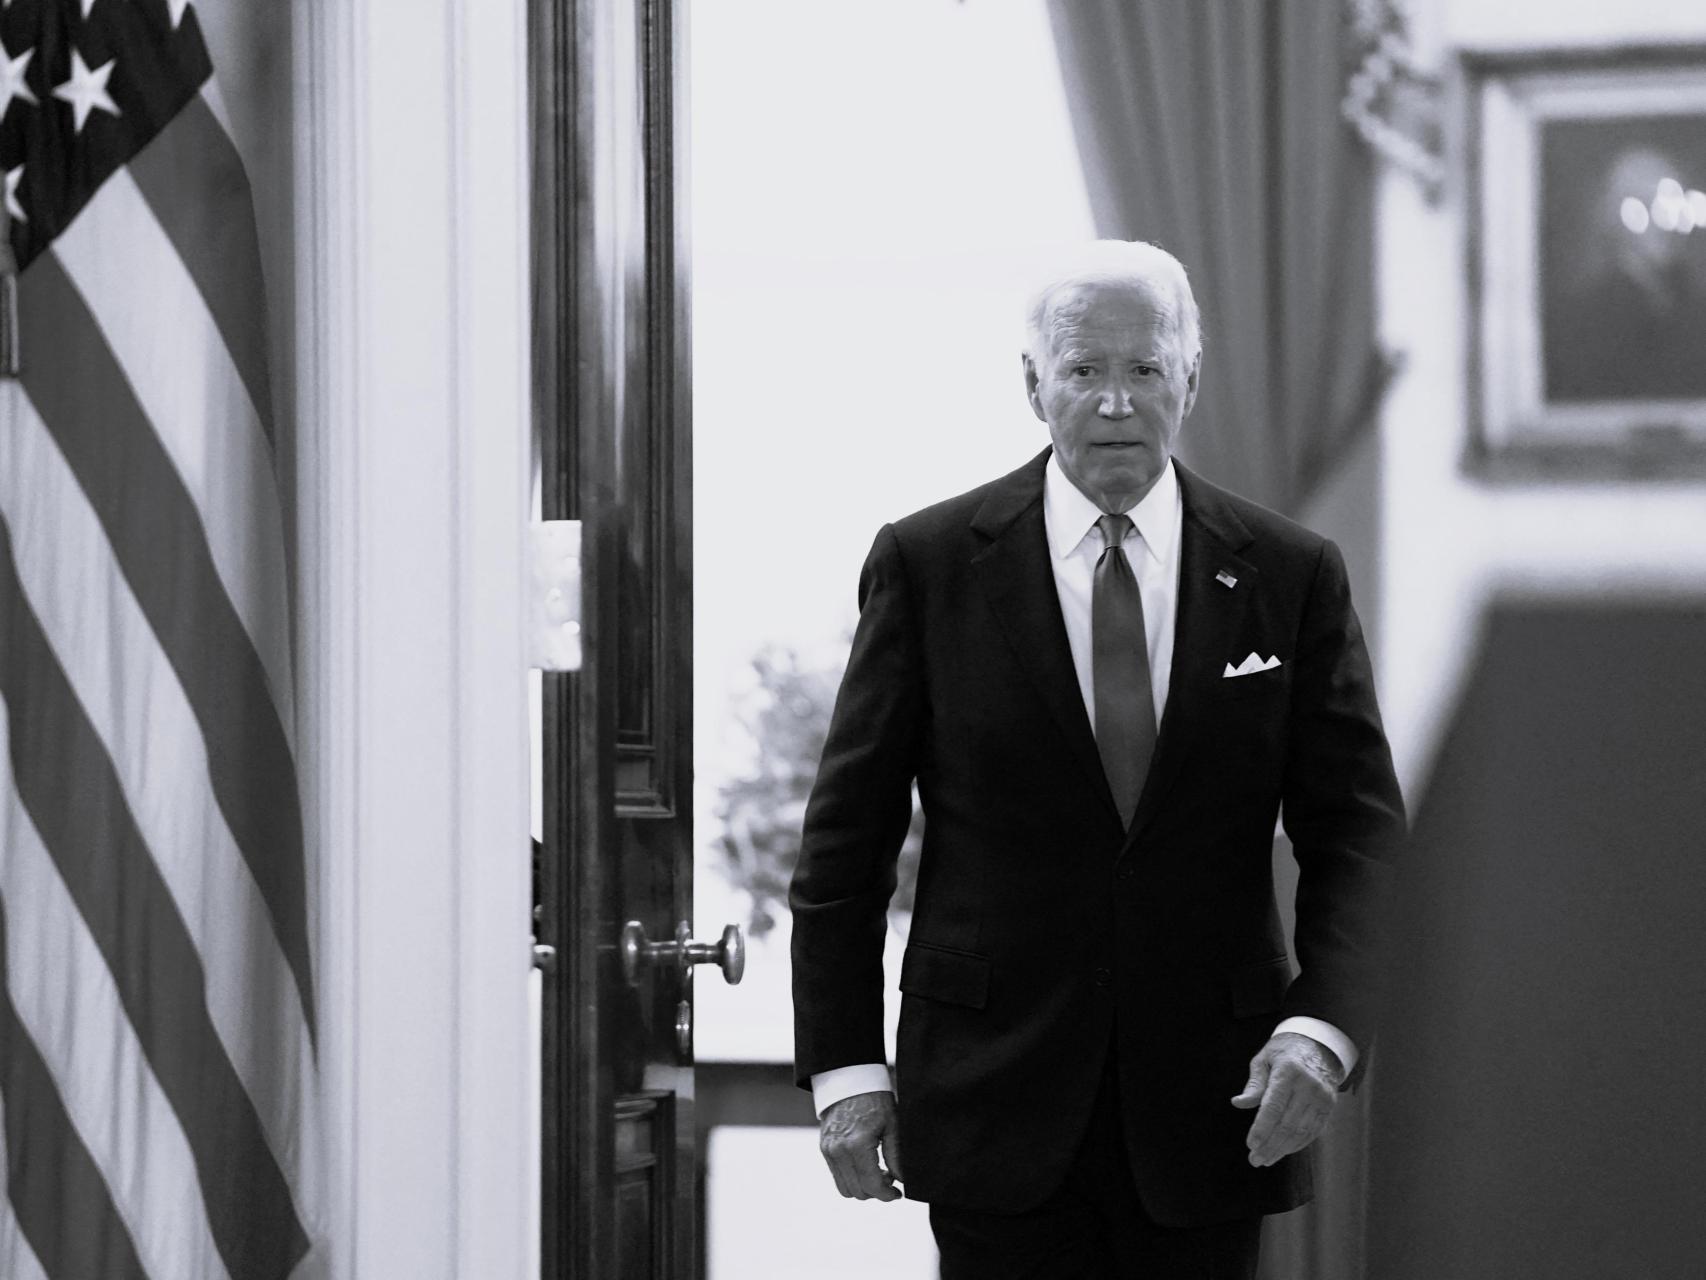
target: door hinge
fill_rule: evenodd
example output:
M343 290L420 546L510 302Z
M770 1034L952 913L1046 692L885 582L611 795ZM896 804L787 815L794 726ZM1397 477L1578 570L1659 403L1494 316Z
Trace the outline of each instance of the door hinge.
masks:
M577 520L553 520L532 523L529 530L529 552L530 566L528 595L530 667L546 671L579 671L582 664L581 618L582 614L581 522Z

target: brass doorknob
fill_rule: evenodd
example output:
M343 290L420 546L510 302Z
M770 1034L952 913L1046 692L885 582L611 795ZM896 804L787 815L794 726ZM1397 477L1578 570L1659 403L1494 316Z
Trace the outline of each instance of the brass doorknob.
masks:
M717 964L729 985L739 984L744 973L745 955L744 940L740 926L732 924L726 926L718 943L693 942L690 923L684 920L678 924L674 940L669 942L653 942L647 939L643 923L631 920L623 927L619 947L624 976L630 985L638 985L641 969L644 964L672 964L678 967L684 987L689 980L692 965L708 963Z

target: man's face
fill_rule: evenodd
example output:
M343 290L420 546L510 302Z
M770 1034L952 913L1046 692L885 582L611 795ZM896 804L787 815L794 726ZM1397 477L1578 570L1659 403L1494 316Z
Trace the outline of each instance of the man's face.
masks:
M1026 389L1035 414L1048 425L1058 459L1065 475L1103 510L1114 514L1129 509L1147 493L1171 456L1181 424L1196 400L1199 354L1182 352L1173 302L1165 290L1139 282L1099 283L1075 285L1056 296L1045 319L1043 350L1025 359Z

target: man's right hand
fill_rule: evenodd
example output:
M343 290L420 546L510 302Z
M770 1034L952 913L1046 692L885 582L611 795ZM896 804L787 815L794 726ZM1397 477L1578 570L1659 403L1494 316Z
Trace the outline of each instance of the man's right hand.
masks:
M886 1090L856 1094L831 1104L820 1117L820 1148L841 1194L850 1199L892 1201L903 1197L896 1180L904 1181L899 1145L898 1118L894 1095ZM878 1162L879 1147L886 1168Z

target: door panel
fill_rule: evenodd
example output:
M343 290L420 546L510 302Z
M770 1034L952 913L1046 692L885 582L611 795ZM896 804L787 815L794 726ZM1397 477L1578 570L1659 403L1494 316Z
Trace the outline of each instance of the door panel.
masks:
M685 19L678 0L532 0L530 64L534 146L535 411L543 517L583 522L583 669L544 680L544 818L539 939L556 950L545 976L543 1275L588 1280L688 1277L697 1271L690 974L665 950L691 915L691 476L682 46Z

